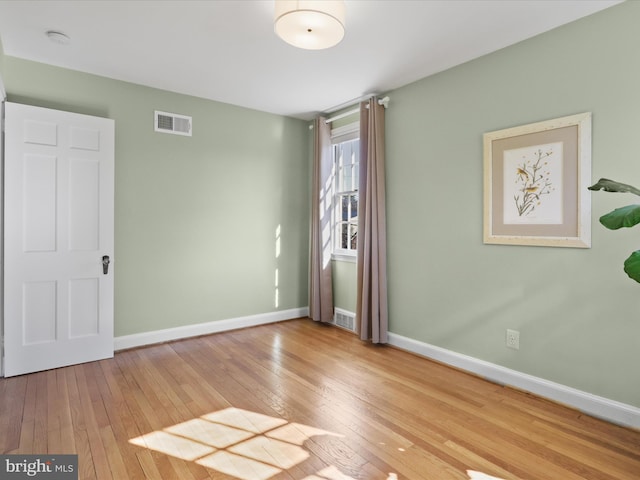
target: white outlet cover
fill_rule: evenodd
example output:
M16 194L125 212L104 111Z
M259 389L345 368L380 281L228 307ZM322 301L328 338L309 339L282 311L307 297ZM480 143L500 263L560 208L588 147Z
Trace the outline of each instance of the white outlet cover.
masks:
M519 338L520 334L519 331L508 329L507 328L506 335L506 346L509 348L515 349L519 349Z

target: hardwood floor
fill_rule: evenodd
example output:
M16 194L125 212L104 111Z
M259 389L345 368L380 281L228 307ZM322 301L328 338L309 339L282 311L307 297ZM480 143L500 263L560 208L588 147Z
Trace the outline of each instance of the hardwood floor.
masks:
M78 454L80 479L211 479L278 480L417 479L628 480L640 478L640 431L619 427L524 393L499 386L397 349L367 345L348 332L302 319L119 352L113 359L0 380L0 453Z

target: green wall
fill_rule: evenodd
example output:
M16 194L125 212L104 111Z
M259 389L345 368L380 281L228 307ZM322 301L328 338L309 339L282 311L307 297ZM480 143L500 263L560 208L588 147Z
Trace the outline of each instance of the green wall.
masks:
M603 176L640 186L640 33L640 2L628 2L389 93L392 101L386 113L388 248L390 327L391 332L622 402L640 407L640 285L626 278L621 265L630 252L640 247L640 230L608 231L597 222L599 216L618 206L640 201L630 194L592 193L592 249L484 245L482 240L483 200L482 134L491 131L583 112L593 112L592 171L594 181ZM520 351L505 348L505 329L520 330Z
M6 56L4 77L9 101L113 118L116 124L115 235L115 332L117 336L303 307L307 307L309 182L307 122L54 67ZM193 137L155 133L153 129L154 109L193 116ZM276 269L278 273L278 302L276 306ZM280 255L276 257L277 236L280 242Z

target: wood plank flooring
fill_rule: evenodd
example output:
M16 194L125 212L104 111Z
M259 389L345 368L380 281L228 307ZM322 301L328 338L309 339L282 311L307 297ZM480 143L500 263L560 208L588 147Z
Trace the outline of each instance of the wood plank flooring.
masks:
M301 319L119 352L113 359L0 380L0 453L78 454L80 479L279 480L425 480L513 480L636 480L640 478L640 431L619 427L525 393L506 388L397 349L366 344L348 332Z

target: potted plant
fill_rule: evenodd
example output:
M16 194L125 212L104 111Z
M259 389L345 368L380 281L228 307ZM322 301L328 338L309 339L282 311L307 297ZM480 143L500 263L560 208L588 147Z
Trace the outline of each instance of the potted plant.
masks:
M618 208L600 217L599 222L608 229L615 230L625 227L632 227L640 223L640 205L635 204ZM597 183L587 188L593 191L603 190L607 192L630 193L640 196L640 189L634 187L626 184L603 178L601 178ZM624 261L624 270L630 278L640 283L640 250L636 250Z

